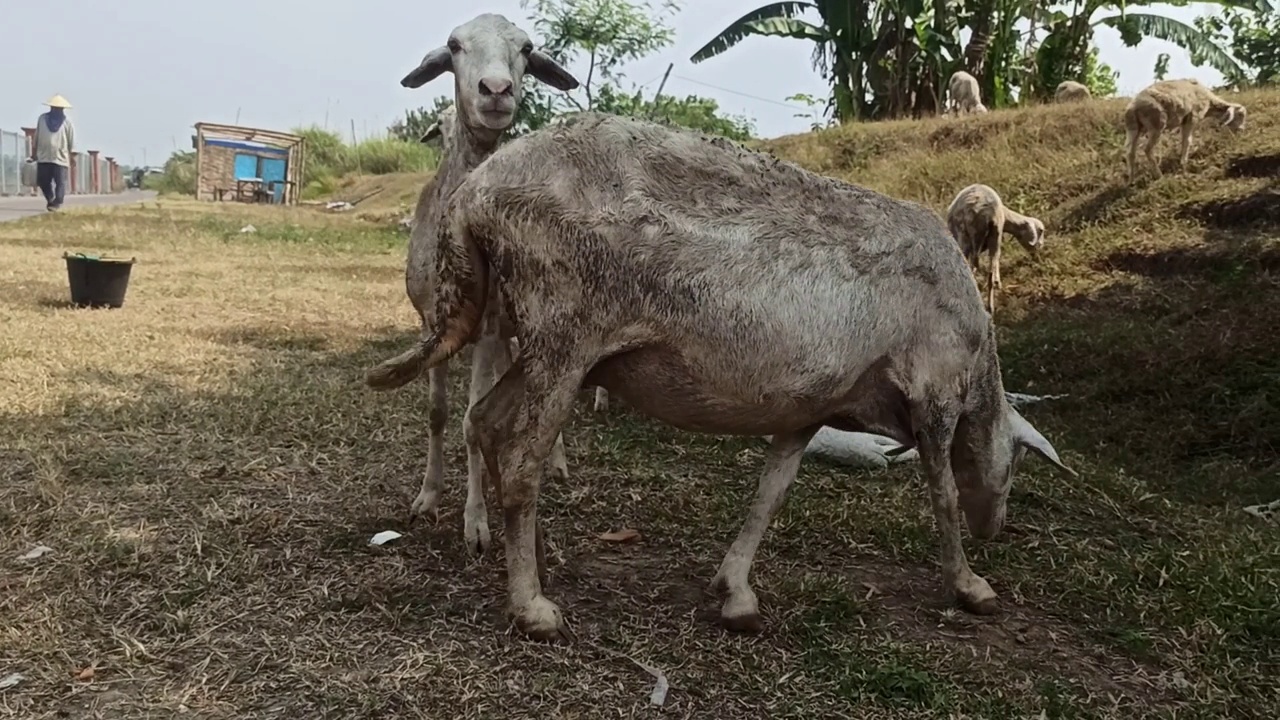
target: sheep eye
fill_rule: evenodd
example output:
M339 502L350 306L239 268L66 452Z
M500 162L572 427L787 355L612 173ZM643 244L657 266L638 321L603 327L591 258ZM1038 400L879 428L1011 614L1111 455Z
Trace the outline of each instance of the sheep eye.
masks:
M447 46L450 52L456 53L461 52L462 48L460 43L454 38L450 38L447 43Z
M527 41L521 48L521 52L526 55L529 55L533 50L533 46L531 42Z

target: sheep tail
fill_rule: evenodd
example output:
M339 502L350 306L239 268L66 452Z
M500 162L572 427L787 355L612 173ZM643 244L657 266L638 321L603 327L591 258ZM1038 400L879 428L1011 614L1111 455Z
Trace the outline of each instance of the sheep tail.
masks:
M379 364L365 373L365 383L373 389L379 391L395 389L413 381L425 371L446 361L462 348L475 340L482 327L488 292L488 264L471 238L464 233L441 232L437 256L436 311L433 330L425 335L412 349Z

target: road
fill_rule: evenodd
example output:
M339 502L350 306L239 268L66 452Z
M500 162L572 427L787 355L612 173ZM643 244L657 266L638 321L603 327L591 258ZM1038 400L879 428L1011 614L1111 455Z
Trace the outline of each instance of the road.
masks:
M63 210L75 208L126 204L156 199L155 191L137 190L127 190L121 193L101 195L65 195ZM14 220L24 217L46 213L46 202L41 194L34 197L29 196L13 197L0 197L0 222Z

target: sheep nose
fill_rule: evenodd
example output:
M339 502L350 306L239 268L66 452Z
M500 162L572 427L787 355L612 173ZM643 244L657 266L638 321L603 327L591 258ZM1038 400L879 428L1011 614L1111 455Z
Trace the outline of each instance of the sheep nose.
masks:
M510 79L491 78L482 78L479 82L479 88L482 95L510 95L513 84Z

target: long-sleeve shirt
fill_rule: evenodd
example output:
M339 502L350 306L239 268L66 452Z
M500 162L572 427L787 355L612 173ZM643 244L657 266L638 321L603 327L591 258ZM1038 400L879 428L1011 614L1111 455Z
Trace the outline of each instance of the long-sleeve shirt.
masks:
M57 132L50 132L46 123L47 113L42 113L37 120L36 147L36 161L42 163L52 163L66 167L70 167L70 158L74 150L74 130L70 117L65 117L62 125Z

